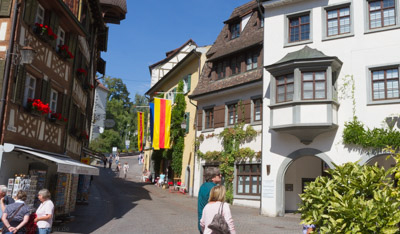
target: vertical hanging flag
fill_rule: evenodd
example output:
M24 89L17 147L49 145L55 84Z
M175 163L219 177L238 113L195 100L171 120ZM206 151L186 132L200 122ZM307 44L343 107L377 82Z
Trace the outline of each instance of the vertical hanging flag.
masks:
M156 151L162 148L167 149L170 147L170 133L171 111L171 100L156 98L154 98L154 109L153 142L153 147Z
M153 143L153 137L154 121L154 103L151 103L149 104L150 108L150 135L149 133L150 139L150 144L152 147Z
M138 112L138 117L137 115L138 122L138 126L137 124L138 130L138 150L141 151L143 150L144 126L144 113L142 112Z

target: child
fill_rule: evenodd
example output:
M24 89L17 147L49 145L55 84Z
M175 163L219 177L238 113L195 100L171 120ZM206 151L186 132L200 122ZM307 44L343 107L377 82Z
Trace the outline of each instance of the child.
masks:
M127 162L126 161L123 167L124 177L126 179L129 168L129 166Z

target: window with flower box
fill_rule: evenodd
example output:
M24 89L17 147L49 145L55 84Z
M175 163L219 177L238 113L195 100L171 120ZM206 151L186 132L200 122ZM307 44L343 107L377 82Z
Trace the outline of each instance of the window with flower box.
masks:
M64 45L65 45L65 32L60 26L58 29L57 37L56 50L59 51L61 46Z
M24 92L23 105L25 108L27 105L27 100L30 99L34 99L35 97L36 83L36 79L30 75L28 73L26 76Z
M35 23L44 24L45 14L45 10L39 3L38 5L36 14Z
M58 111L57 110L58 94L58 92L56 90L52 89L51 88L50 101L50 109L54 112Z
M237 171L236 182L236 194L239 195L260 195L261 191L261 165L259 164L240 164L236 166Z

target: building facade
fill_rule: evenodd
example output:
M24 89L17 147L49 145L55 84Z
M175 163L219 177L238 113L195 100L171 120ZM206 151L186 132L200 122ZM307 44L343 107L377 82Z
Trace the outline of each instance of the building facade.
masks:
M165 159L160 172L156 171L155 174L162 173L168 173L168 180L176 182L181 182L181 186L191 194L193 190L194 166L195 162L194 157L195 133L196 103L189 100L188 96L192 93L198 82L200 72L203 67L205 60L205 55L210 46L200 47L192 40L189 40L179 48L167 53L167 58L150 67L152 78L152 87L145 93L152 98L161 94L164 98L172 100L173 109L178 86L180 81L184 81L183 94L185 97L186 109L185 107L184 121L186 126L184 140L184 145L182 161L182 171L178 173L171 170L171 161ZM149 159L152 157L153 151L145 152ZM149 149L151 140L147 140ZM180 176L175 175L180 174Z
M233 194L233 204L254 207L260 207L261 179L261 159L257 155L261 155L262 97L263 34L264 30L261 15L256 1L251 1L234 9L229 19L224 22L224 26L213 45L207 53L207 60L200 77L199 83L190 98L197 101L197 137L199 141L198 150L204 154L208 152L223 150L220 134L224 129L232 128L241 122L245 122L244 128L251 126L257 133L256 137L242 144L240 148L248 147L257 153L246 160L237 160L234 167ZM219 161L205 160L197 157L195 171L194 195L197 195L200 187L204 182L204 170L208 167L219 167Z
M343 1L339 0L319 1L299 1L273 0L263 2L265 13L264 47L263 130L262 171L263 181L261 199L261 213L270 216L280 216L297 209L297 204L301 202L299 197L306 183L324 174L324 170L344 163L357 161L361 164L378 162L381 166L389 167L395 162L385 161L385 154L368 152L354 146L344 145L342 136L345 124L357 117L367 128L381 127L387 117L397 116L400 105L399 88L399 59L397 55L400 50L400 45L397 41L400 35L399 0L379 0Z
M106 110L107 98L109 90L103 84L99 82L101 81L96 80L97 84L95 91L94 98L93 115L92 119L90 141L94 140L95 139L104 131L105 127Z
M39 188L47 188L51 191L55 207L55 215L67 214L75 209L75 202L79 194L89 181L83 175L98 175L98 169L80 162L85 156L81 149L88 146L91 121L96 73L104 73L105 63L100 57L100 52L106 50L107 36L107 28L100 2L96 0L55 1L24 0L22 1L3 1L0 6L10 11L8 18L2 18L2 25L1 29L4 59L0 63L4 65L1 71L4 79L2 95L6 101L1 116L0 184L8 184L11 195L19 189L25 189L33 200ZM25 47L36 52L32 62L28 63L23 59L22 52ZM13 189L12 184L23 181L27 186ZM35 206L34 202L30 200L29 205ZM121 8L115 4L113 8Z

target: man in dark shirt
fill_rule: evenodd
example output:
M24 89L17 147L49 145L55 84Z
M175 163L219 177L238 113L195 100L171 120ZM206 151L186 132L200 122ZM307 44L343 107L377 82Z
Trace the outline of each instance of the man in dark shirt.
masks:
M7 186L3 185L0 185L0 206L1 208L0 213L0 217L5 210L6 206L15 202L14 199L9 196L6 196L7 190ZM3 226L3 224L1 220L0 221L0 230Z
M218 168L214 167L209 167L211 168L206 168L205 174L205 178L206 182L200 187L198 197L198 228L201 234L202 232L203 234L200 224L200 220L202 216L203 210L206 205L208 202L211 189L215 186L221 182L221 178L222 176Z

